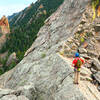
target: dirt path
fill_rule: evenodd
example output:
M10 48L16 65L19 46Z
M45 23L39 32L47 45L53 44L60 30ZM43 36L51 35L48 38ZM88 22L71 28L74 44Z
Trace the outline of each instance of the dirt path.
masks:
M79 86L78 84L79 89L83 95L88 99L86 100L100 100L100 92L98 91L96 86L91 83L89 82L91 81L81 80ZM73 58L66 58L62 56L59 54L58 55L66 62L70 62L71 65Z

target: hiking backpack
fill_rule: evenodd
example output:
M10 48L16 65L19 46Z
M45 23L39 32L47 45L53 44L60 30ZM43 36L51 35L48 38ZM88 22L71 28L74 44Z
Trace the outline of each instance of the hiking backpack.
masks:
M82 61L79 59L81 58L77 59L76 67L80 68L82 64Z

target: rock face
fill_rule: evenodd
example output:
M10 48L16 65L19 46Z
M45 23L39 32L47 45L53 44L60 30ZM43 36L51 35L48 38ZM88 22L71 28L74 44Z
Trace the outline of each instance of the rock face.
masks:
M10 33L10 30L8 20L4 15L0 20L0 50L6 41L6 34Z
M73 84L73 71L71 68L71 62L67 60L65 60L57 53L64 40L65 40L72 35L76 30L78 24L80 23L82 14L84 12L85 8L88 3L88 0L65 0L64 2L56 12L50 17L45 21L45 25L41 28L38 34L38 36L36 40L32 45L30 49L25 53L25 57L24 58L15 68L1 76L0 79L0 85L3 89L0 94L0 99L6 100L5 98L9 98L9 94L13 99L14 96L15 100L19 96L24 95L25 99L24 100L27 98L30 100L88 100L91 99L87 97L91 96L93 98L90 100L100 100L99 96L100 96L99 92L96 89L89 81L88 85L87 83L83 81L80 87ZM91 73L87 74L85 73L89 72L85 70L85 71L81 74L89 77ZM5 95L5 89L3 88L7 88L11 89L9 93ZM27 88L23 90L24 86L31 86L31 89ZM23 87L22 88L19 93L18 91L17 91L19 87ZM92 92L88 91L92 88ZM81 87L85 86L84 87L84 88ZM11 92L14 91L13 93Z
M8 20L4 15L0 20L0 33L5 34L10 33L9 25Z
M100 85L100 71L95 74L93 76L99 83Z

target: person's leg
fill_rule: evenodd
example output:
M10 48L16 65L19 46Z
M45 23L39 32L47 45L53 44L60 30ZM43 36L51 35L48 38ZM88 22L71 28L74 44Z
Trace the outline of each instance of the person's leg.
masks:
M75 68L74 70L74 82L76 85L77 81L77 72Z
M80 82L80 73L81 72L77 71L77 84L81 83Z

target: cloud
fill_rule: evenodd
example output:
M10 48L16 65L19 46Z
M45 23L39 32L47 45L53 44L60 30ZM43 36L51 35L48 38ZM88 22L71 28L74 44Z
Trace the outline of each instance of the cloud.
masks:
M14 5L2 6L0 6L0 18L4 15L9 16L7 15L12 15L14 13L18 12L22 10L29 5L22 4L24 5L20 4L16 4Z

